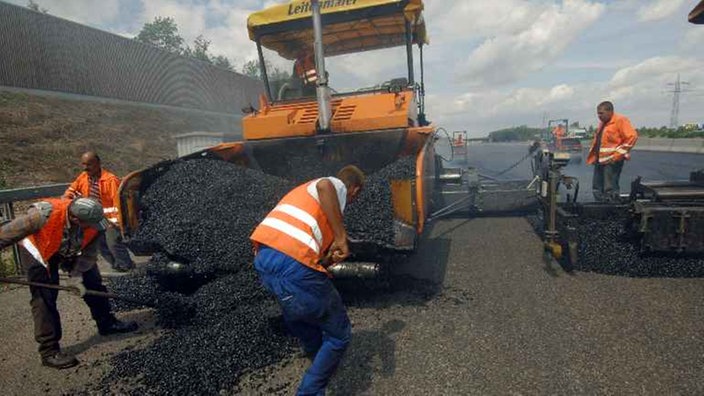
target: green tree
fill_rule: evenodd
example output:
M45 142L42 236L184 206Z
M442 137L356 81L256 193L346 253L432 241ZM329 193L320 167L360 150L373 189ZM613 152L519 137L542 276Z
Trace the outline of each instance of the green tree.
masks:
M184 54L193 58L198 59L205 62L212 63L211 57L208 52L211 42L203 37L203 35L198 35L195 39L193 43L193 48L188 47L184 50Z
M285 81L291 78L291 74L290 73L277 67L275 67L269 62L265 60L266 71L267 69L267 75L270 81ZM259 79L261 80L262 78L258 60L251 60L246 62L245 62L241 69L243 74L252 78Z
M229 60L229 59L224 56L220 55L217 56L213 57L212 56L211 60L214 65L228 70L233 71L234 70L234 66L232 64Z
M496 142L519 141L528 141L540 138L541 134L544 130L537 128L531 128L525 125L524 125L507 128L499 130L489 133L489 137L491 141Z
M183 46L184 40L179 34L177 25L172 17L155 17L153 22L145 23L138 35L134 38L138 41L158 47L170 52L178 54L183 54L184 50Z
M155 46L173 53L194 58L232 71L234 68L229 59L222 55L214 56L210 54L209 49L212 42L201 35L197 36L193 42L192 47L184 44L184 40L180 35L178 31L178 27L173 18L169 17L155 17L154 21L145 23L135 40Z
M37 3L32 0L29 0L27 7L28 8L32 10L37 12L41 12L47 14L49 10L46 8L40 8L40 7Z
M259 64L260 63L256 60L252 60L245 62L243 66L242 67L242 74L243 74L252 78L259 79L261 79Z

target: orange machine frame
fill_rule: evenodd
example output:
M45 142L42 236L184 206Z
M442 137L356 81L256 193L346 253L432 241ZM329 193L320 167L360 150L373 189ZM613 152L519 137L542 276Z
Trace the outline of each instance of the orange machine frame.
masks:
M399 92L376 92L336 97L332 100L333 115L331 121L331 128L334 133L359 132L409 127L409 120L414 120L416 107L413 91L408 90ZM244 140L275 139L280 138L310 136L316 135L316 124L318 117L318 106L315 98L290 102L270 104L262 95L259 110L244 117L242 121L243 129Z

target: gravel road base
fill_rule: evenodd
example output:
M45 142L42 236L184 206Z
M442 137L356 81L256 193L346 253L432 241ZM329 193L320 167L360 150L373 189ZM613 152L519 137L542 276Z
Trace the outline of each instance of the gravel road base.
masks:
M704 278L634 278L582 272L566 273L558 266L544 261L541 244L525 218L446 219L433 225L417 256L398 268L390 286L373 282L366 284L340 283L353 325L353 342L328 390L334 395L363 394L405 395L436 394L542 394L550 393L665 394L704 394L704 341L700 338L704 331ZM8 395L76 393L89 388L106 369L107 358L118 350L145 347L158 333L150 310L123 313L118 316L139 321L142 327L135 335L99 337L83 301L63 294L59 301L64 323L64 349L78 354L81 365L61 373L41 366L33 339L28 291L21 288L0 293L0 388ZM277 365L246 374L232 393L253 394L292 394L309 362L293 356Z

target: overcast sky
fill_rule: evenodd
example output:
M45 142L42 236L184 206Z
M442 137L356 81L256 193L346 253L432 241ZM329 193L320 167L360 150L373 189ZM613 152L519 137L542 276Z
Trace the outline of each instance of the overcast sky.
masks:
M491 130L516 125L541 126L545 114L549 118L566 118L587 125L596 123L595 105L603 100L613 100L617 111L630 117L635 126L660 126L669 124L673 95L669 92L679 72L691 91L682 94L680 102L680 123L695 122L704 123L704 26L687 24L687 14L699 0L426 0L425 18L431 42L425 52L428 116L435 124L451 130L468 130L472 136L482 136ZM239 64L256 57L256 49L246 35L246 15L278 1L241 0L35 0L42 7L48 9L50 14L130 37L135 36L144 23L158 16L169 16L174 18L183 37L190 43L200 33L212 42L211 51L216 55L224 55ZM384 79L383 71L389 68L389 57L371 56L360 62L346 62L337 69ZM14 4L27 5L26 0L8 0ZM330 69L333 82L336 69Z

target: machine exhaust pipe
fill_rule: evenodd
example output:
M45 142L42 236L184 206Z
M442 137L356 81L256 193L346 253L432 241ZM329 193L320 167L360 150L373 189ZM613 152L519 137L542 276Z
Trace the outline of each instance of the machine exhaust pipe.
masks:
M380 276L381 272L381 266L379 263L363 262L342 262L328 268L328 270L336 279L361 278L376 278Z
M318 105L318 122L320 131L330 131L330 121L332 117L331 94L328 85L327 72L326 74L323 43L322 26L320 8L320 4L318 0L311 0L313 24L314 40L314 49L317 79L316 86L316 94Z

